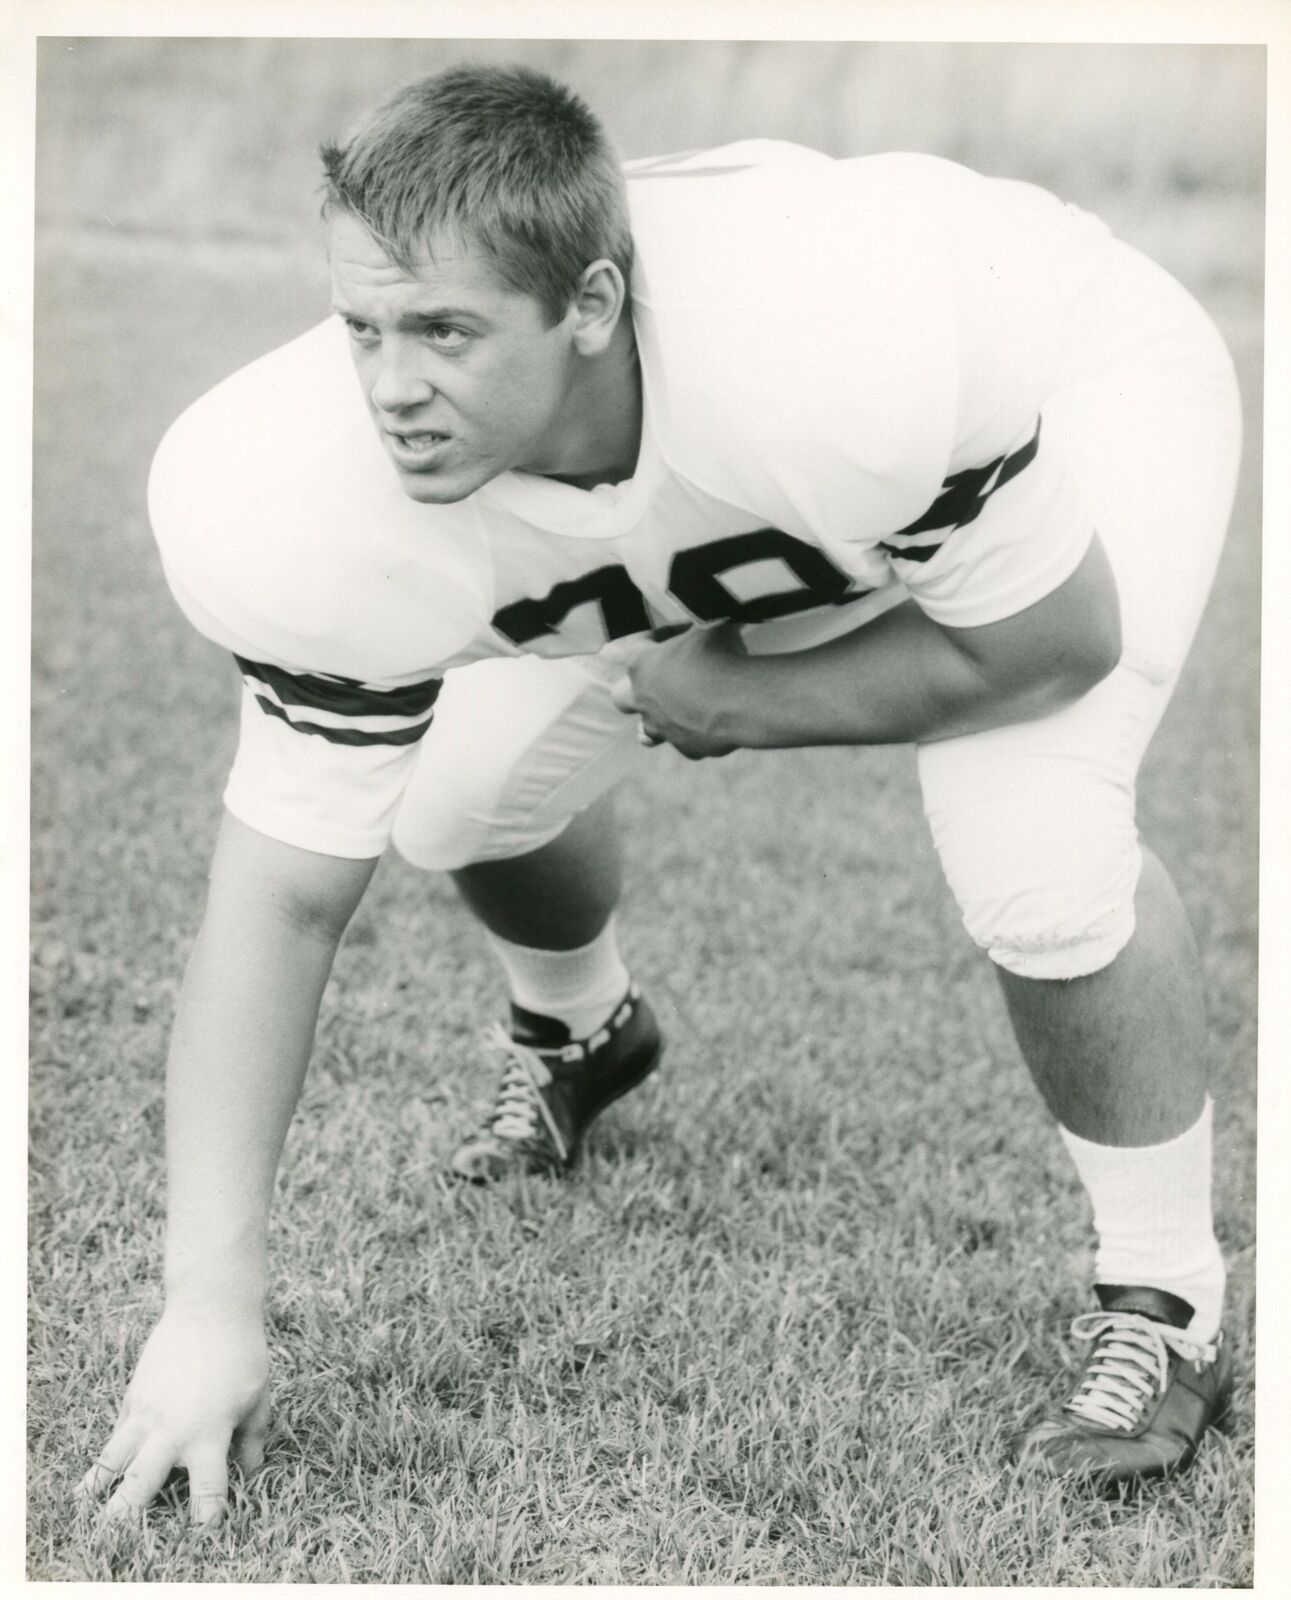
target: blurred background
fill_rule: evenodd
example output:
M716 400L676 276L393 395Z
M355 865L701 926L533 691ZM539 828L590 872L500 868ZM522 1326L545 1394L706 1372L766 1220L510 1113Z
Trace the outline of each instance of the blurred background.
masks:
M38 53L33 595L30 1570L35 1578L446 1580L746 1581L1245 1586L1251 1580L1256 918L1265 62L1260 46L45 38ZM1217 1094L1217 1225L1231 1262L1231 1329L1243 1376L1232 1440L1211 1450L1189 1493L1163 1492L1140 1512L1013 1496L999 1473L999 1444L1041 1383L1061 1383L1064 1318L1083 1308L1088 1227L1073 1177L1018 1060L986 964L966 943L926 838L909 750L813 751L688 766L665 753L623 803L632 854L624 940L674 1039L667 1089L608 1119L577 1185L473 1201L441 1185L444 1156L489 1091L474 1039L500 995L479 939L446 886L385 860L341 950L306 1093L288 1145L274 1234L273 1331L282 1392L266 1487L220 1548L195 1549L174 1519L105 1552L69 1509L68 1486L94 1456L159 1297L162 1065L174 999L196 924L235 731L236 674L178 615L160 574L143 504L148 461L167 424L211 384L326 314L316 147L398 83L461 60L516 60L549 70L587 97L628 158L770 135L844 155L907 148L1043 185L1095 212L1176 274L1210 309L1234 350L1247 413L1247 443L1230 541L1198 644L1142 774L1142 826L1177 877L1207 964ZM629 1463L644 1428L657 1454L626 1495L601 1458ZM553 1406L543 1387L579 1337L594 1351ZM791 1419L778 1434L755 1408L770 1394ZM493 1426L484 1398L539 1419ZM858 1467L853 1405L878 1453ZM798 1341L794 1306L829 1308ZM753 1471L749 1438L785 1442Z
M759 135L794 140L839 156L900 149L937 153L985 171L1035 181L1103 214L1122 232L1195 284L1248 286L1260 276L1264 171L1264 50L1259 46L530 41L57 39L43 41L39 69L38 218L43 230L73 228L282 245L313 234L318 142L344 129L359 110L403 81L463 60L527 62L567 80L601 113L628 158Z

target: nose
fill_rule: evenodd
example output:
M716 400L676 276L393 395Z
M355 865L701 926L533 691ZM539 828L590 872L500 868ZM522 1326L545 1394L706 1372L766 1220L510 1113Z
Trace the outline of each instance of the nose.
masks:
M417 373L411 354L396 350L385 356L370 390L371 403L379 410L387 412L399 412L428 403L433 398L434 389L429 380Z

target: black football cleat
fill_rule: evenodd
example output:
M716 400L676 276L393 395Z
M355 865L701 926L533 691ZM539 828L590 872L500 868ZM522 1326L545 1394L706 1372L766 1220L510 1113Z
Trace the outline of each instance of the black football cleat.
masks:
M1014 1459L1024 1466L1043 1466L1058 1474L1085 1477L1102 1489L1136 1483L1184 1469L1191 1461L1206 1430L1226 1412L1232 1392L1232 1363L1221 1331L1211 1344L1201 1345L1183 1333L1193 1317L1192 1307L1180 1297L1148 1287L1095 1285L1101 1309L1074 1318L1072 1335L1091 1344L1080 1386L1057 1415L1039 1423L1013 1444Z
M586 1039L573 1041L565 1024L513 1005L510 1030L496 1023L486 1036L486 1045L504 1054L506 1064L491 1111L479 1133L464 1141L449 1163L455 1176L477 1183L491 1183L512 1173L562 1173L574 1165L588 1127L606 1107L641 1083L658 1066L664 1042L653 1012L634 983L607 1023Z

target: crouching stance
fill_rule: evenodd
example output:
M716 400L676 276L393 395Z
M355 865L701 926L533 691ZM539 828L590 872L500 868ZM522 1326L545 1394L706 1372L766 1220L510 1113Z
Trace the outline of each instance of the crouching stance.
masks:
M147 1502L173 1464L202 1475L201 1514L219 1515L228 1447L262 1433L264 1243L269 1194L335 944L388 840L419 867L449 871L490 936L511 990L512 1018L493 1037L506 1062L488 1122L454 1156L454 1171L476 1182L571 1166L591 1119L655 1068L662 1040L615 943L619 872L608 794L664 741L690 757L823 744L916 743L926 818L969 934L995 962L1021 1048L1090 1195L1098 1237L1096 1308L1074 1327L1092 1348L1077 1394L1017 1445L1023 1458L1116 1481L1181 1467L1226 1401L1229 1377L1220 1328L1224 1275L1210 1220L1210 1133L1199 966L1174 888L1134 830L1135 777L1199 621L1229 513L1240 433L1231 364L1214 330L1179 286L1087 216L1041 192L917 155L841 161L763 141L618 168L588 110L551 81L524 71L453 71L400 92L325 160L335 319L234 376L181 417L160 450L149 494L171 588L194 624L235 653L244 679L242 726L206 918L186 984L169 1063L167 1309L143 1353L117 1430L87 1480L123 1509ZM182 1335L197 1319L224 1357L193 1383ZM236 456L217 485L201 470L212 438Z

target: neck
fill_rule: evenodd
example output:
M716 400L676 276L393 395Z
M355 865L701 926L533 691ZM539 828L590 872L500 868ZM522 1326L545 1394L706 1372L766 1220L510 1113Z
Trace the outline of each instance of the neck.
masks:
M584 489L632 477L640 448L642 421L642 394L639 358L630 319L622 318L607 349L583 369L571 397L571 413L558 464L541 474Z

